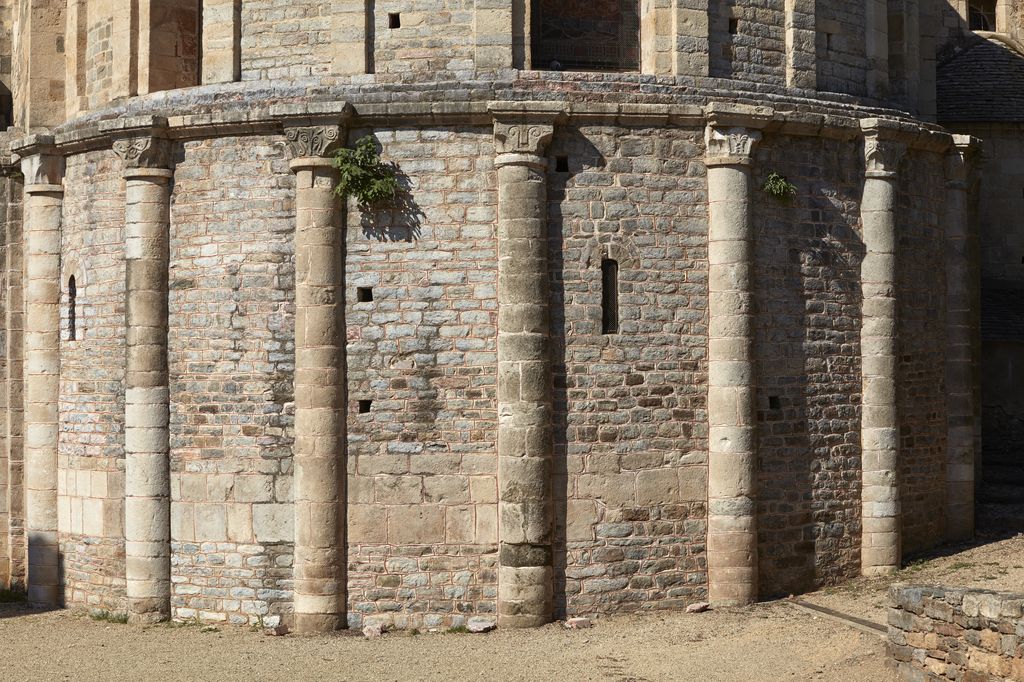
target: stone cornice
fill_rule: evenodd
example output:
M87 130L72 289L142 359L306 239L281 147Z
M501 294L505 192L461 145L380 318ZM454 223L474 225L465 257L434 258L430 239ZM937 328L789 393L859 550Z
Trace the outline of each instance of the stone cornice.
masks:
M910 148L942 152L951 144L951 134L936 125L899 117L895 111L891 118L858 118L858 111L827 107L828 111L816 111L813 106L794 108L753 106L718 100L706 106L686 103L661 104L595 102L554 100L542 101L369 102L355 106L343 101L241 108L209 113L168 115L166 134L170 140L189 140L225 136L268 135L282 134L283 127L322 124L327 120L346 127L406 124L431 125L491 125L494 121L527 120L558 125L605 125L701 127L706 124L729 127L741 126L761 130L766 133L850 140L860 137L864 129L876 126L902 138ZM64 156L110 147L117 131L124 130L124 124L93 119L62 131L54 137L58 152Z

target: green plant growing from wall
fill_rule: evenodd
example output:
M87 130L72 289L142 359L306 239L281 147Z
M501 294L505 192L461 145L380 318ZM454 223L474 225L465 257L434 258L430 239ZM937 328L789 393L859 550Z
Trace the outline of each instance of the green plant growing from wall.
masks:
M781 201L788 201L795 195L797 189L795 185L791 183L783 176L772 170L768 175L761 189L769 195Z
M382 162L372 136L365 136L356 142L354 148L343 148L336 151L332 164L339 172L339 180L334 190L336 195L342 198L354 197L361 208L365 209L380 202L390 200L394 198L399 186L394 165Z

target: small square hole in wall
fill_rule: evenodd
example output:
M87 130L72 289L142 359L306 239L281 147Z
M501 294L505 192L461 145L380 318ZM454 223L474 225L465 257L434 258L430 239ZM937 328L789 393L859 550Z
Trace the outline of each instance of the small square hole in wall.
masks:
M388 27L391 29L396 29L401 27L400 13L388 13Z
M734 18L730 18L728 21L728 33L734 35L738 34L738 19Z
M769 404L769 409L776 410L781 409L781 402L779 396L770 396L768 400Z
M363 414L369 413L371 411L372 403L373 401L368 399L358 400L358 413Z
M561 173L569 173L569 164L567 156L557 156L555 160L556 172Z
M373 302L373 292L372 287L357 287L357 302Z

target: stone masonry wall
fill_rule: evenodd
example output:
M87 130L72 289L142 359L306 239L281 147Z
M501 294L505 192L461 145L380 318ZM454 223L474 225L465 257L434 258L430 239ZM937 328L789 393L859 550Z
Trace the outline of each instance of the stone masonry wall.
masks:
M897 323L898 327L897 408L899 414L903 544L904 552L908 554L936 545L943 537L943 516L935 511L943 508L945 496L946 403L945 390L945 279L942 264L944 257L944 227L940 220L945 186L940 157L933 154L910 152L901 166L897 214Z
M370 5L375 9L371 19L372 35L368 38L372 57L370 71L395 76L405 74L430 74L430 79L441 80L441 73L466 72L474 69L474 2L467 0L377 0ZM400 28L390 28L390 15L398 14Z
M0 323L0 587L10 585L11 554L10 547L11 511L9 503L9 493L11 486L10 458L8 444L10 370L7 357L11 336L5 323ZM7 241L7 223L10 212L9 203L9 192L13 184L9 177L0 177L0 292L6 293L10 276L8 262L13 255ZM6 321L8 313L8 300L6 295L0 295L0 320Z
M332 33L332 4L307 0L281 2L273 0L246 0L241 7L241 63L243 80L298 78L329 73L334 55Z
M170 259L169 354L171 409L172 560L172 606L176 618L271 623L289 608L293 533L291 478L294 401L292 391L294 360L294 179L288 168L283 137L216 138L185 143L179 155L172 198Z
M118 612L124 608L124 368L125 346L124 294L125 277L124 244L124 192L120 160L109 150L72 156L67 160L66 185L62 218L60 428L58 447L58 504L61 551L64 558L65 599L71 605ZM70 340L68 282L73 275L76 281L76 339Z
M6 569L0 576L0 584L11 589L24 589L27 557L26 552L24 491L23 380L24 360L23 356L24 314L22 283L23 279L22 216L23 183L20 178L3 178L2 183L5 199L3 211L4 253L4 346L6 375L3 402L7 408L2 444L6 484L5 497L0 506L4 509Z
M557 615L678 607L707 597L705 556L707 461L706 369L707 323L706 181L703 163L703 130L586 126L557 130L549 151L549 218L554 384L556 551L555 603ZM608 256L619 263L620 334L602 334L602 259ZM559 171L557 157L564 157L566 172Z
M859 570L860 508L860 266L864 251L860 231L860 151L858 142L766 135L756 155L754 179L754 213L756 329L758 446L760 465L758 487L760 590L763 598L797 593L856 576ZM796 186L796 196L785 202L760 190L769 172L780 173Z
M890 589L890 604L887 648L891 663L902 679L912 682L955 680L959 682L995 682L1024 679L1024 594L1017 594L934 586L896 585Z
M865 40L866 26L865 3L850 2L843 0L832 0L825 2L819 0L815 4L817 27L816 41L817 61L817 86L820 91L839 92L856 95L866 95L866 76L867 62L865 52Z
M783 0L728 0L715 4L709 11L710 21L710 73L712 77L749 80L780 85L785 84L785 13Z
M356 626L364 622L382 621L410 627L462 625L466 614L495 612L497 567L496 400L496 179L491 128L388 128L374 131L385 159L400 164L403 188L396 203L367 214L350 205L346 243L346 320L348 344L349 623ZM354 142L369 131L355 130L349 135ZM360 288L374 300L360 302Z

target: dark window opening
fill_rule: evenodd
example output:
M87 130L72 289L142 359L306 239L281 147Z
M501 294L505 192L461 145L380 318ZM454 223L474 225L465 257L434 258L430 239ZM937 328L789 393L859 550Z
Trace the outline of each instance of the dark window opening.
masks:
M358 413L363 414L371 412L372 400L367 399L363 399L358 401Z
M388 27L391 29L397 29L401 27L400 13L388 13Z
M68 339L72 341L76 340L77 331L76 328L76 308L77 290L75 277L73 275L69 277L68 284Z
M831 53L834 49L834 34L830 33L825 33L826 43L826 48L827 52Z
M566 156L556 156L556 172L561 173L569 173L568 157Z
M638 71L640 67L640 35L639 0L594 0L584 3L567 3L562 0L533 0L531 6L532 68L547 70L614 71Z
M996 10L996 0L971 0L968 10L969 20L969 27L972 30L989 31L997 31Z
M779 396L769 396L768 403L769 401L769 409L776 410L781 409L781 401Z
M372 287L357 287L357 302L373 302L373 294Z
M739 30L738 29L738 18L730 18L728 21L728 30L729 34L734 35L738 34Z
M605 259L602 263L602 334L613 334L619 332L618 291L618 264L615 260Z

